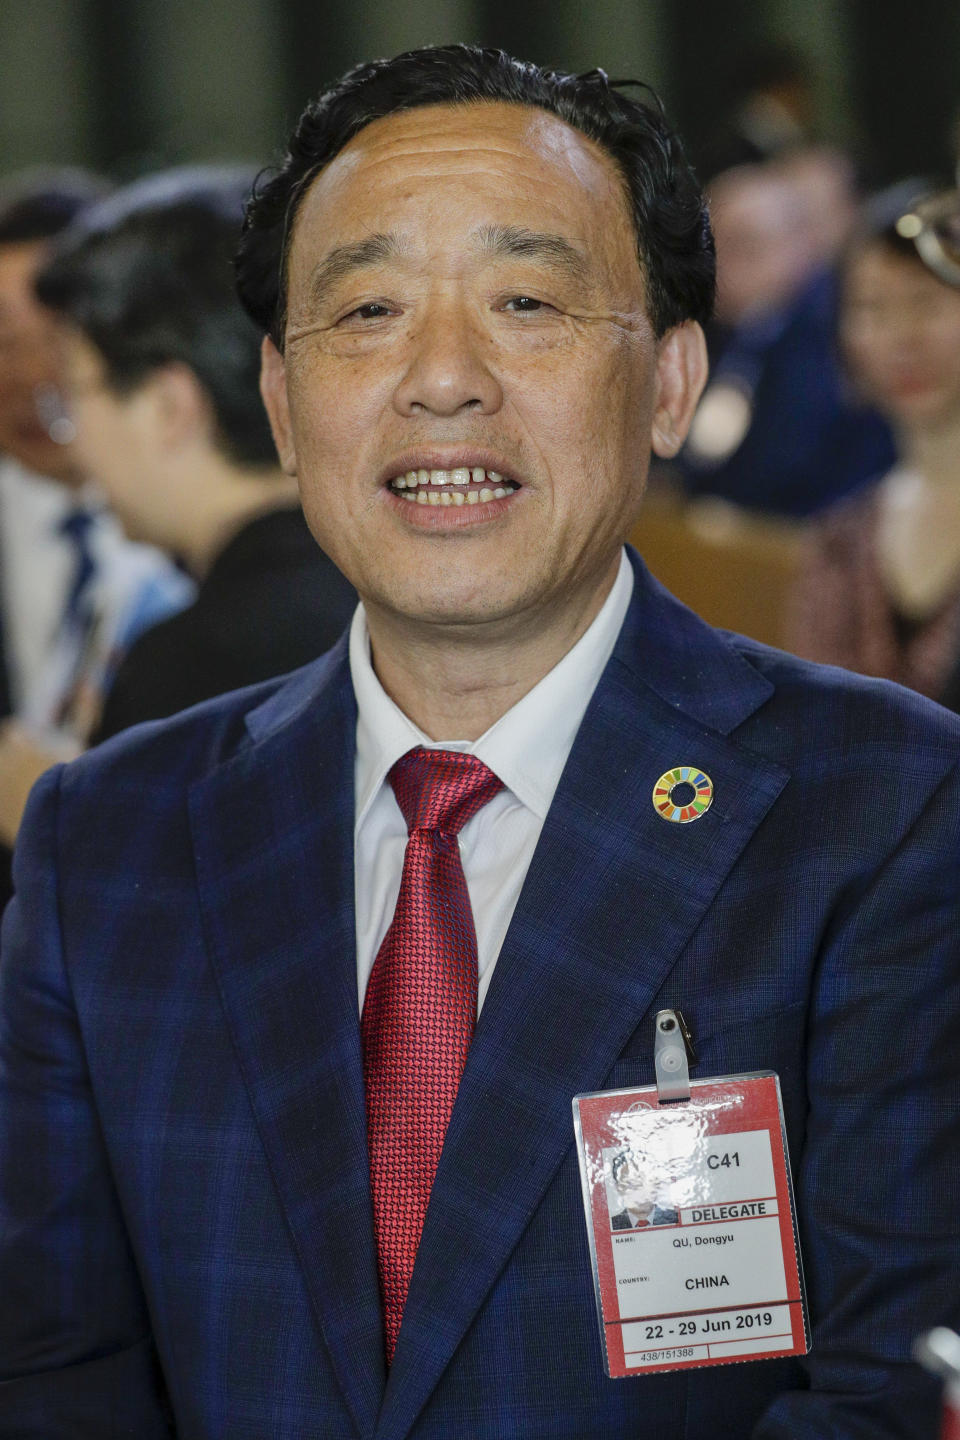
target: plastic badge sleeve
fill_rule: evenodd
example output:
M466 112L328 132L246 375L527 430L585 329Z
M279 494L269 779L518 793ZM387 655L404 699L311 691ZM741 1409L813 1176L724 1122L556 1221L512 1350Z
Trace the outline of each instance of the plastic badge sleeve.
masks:
M690 1082L690 1101L662 1103L655 1086L580 1095L572 1102L597 1303L608 1373L612 1379L646 1373L804 1354L808 1348L808 1323L778 1076L770 1071Z

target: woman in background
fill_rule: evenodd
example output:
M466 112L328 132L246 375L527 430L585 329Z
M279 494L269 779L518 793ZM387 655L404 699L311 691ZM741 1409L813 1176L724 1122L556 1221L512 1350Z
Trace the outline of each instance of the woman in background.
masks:
M898 185L869 204L845 261L839 339L851 375L896 431L899 459L892 470L828 512L814 529L796 594L792 649L803 656L897 681L960 709L956 672L960 643L960 294L959 195L911 205L908 188Z

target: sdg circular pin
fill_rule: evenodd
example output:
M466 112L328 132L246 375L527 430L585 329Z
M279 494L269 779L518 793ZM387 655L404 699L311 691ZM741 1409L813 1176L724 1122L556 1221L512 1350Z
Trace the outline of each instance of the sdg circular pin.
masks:
M713 801L714 789L712 780L696 766L682 765L666 771L657 781L652 794L653 806L663 818L674 823L687 823L701 817L709 808Z

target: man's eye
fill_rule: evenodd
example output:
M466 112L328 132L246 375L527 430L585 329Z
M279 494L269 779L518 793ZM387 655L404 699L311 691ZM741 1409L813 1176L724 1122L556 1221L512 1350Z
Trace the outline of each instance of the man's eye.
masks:
M359 306L344 317L346 320L357 319L365 320L382 318L392 313L389 306L381 302L371 302L371 303Z
M513 297L507 301L504 308L514 313L532 313L547 307L545 302L530 296L522 295Z

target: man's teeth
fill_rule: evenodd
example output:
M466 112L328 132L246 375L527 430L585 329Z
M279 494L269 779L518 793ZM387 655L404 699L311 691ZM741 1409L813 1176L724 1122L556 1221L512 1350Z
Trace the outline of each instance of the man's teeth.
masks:
M408 501L419 504L442 505L484 504L508 496L518 488L516 484L495 471L488 471L481 467L460 467L450 470L411 470L393 480L390 487ZM475 489L439 488L441 487L468 487L472 481L483 488Z

